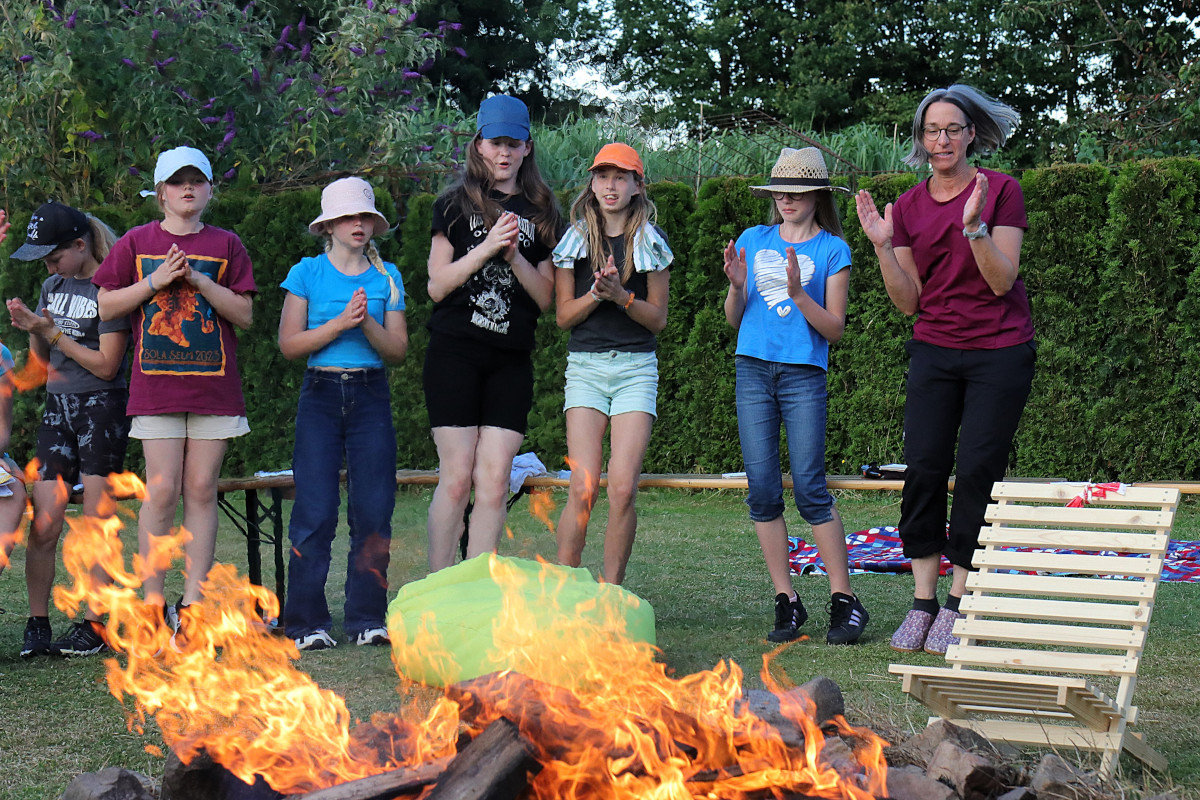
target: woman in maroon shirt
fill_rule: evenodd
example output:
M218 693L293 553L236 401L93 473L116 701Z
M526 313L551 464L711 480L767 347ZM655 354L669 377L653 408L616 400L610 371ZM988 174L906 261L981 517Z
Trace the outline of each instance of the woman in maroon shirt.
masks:
M927 94L915 113L912 150L905 161L913 166L930 165L932 175L886 207L881 217L868 191L857 193L857 212L864 231L874 245L889 298L905 314L919 314L907 347L910 357L905 415L905 474L900 526L905 555L912 559L915 587L913 607L890 642L893 650L942 654L953 641L953 623L963 616L958 609L993 483L1003 478L1016 429L1030 390L1034 369L1033 327L1024 286L1018 275L1020 252L1027 221L1019 183L1008 175L972 166L967 159L974 154L989 155L1003 144L1020 117L1014 110L965 85L956 85ZM953 581L945 604L939 608L936 594L941 554L953 564ZM956 485L947 531L947 480L954 470Z

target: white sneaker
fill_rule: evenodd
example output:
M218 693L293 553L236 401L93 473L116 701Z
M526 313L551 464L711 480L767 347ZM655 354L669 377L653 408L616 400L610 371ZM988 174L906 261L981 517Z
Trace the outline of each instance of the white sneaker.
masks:
M329 649L336 647L337 643L326 630L317 630L305 636L294 639L297 648L301 651L313 651Z
M358 646L390 644L390 638L386 629L382 627L376 627L365 630L357 635L356 642Z

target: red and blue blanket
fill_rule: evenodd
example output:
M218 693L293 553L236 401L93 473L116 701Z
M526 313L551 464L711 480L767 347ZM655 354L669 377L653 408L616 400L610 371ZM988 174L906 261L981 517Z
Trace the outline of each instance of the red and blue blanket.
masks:
M854 573L894 573L911 572L911 562L903 554L898 528L894 526L883 526L857 532L847 536L850 571ZM1200 582L1200 541L1173 541L1169 545L1161 581ZM815 573L824 574L824 566L815 546L795 537L789 537L789 555L792 569L795 574ZM943 557L941 563L941 574L948 574L950 563ZM1046 551L1051 552L1072 552L1068 551Z

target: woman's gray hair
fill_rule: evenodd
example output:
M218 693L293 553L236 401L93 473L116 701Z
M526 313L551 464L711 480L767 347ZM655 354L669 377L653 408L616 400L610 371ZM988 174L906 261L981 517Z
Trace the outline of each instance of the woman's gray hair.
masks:
M950 102L964 112L968 121L975 129L975 136L965 153L968 157L977 153L982 156L989 156L1003 145L1019 121L1020 114L1009 106L996 100L969 86L962 84L954 84L947 88L932 91L920 103L914 116L912 149L904 159L905 163L917 168L928 163L930 154L923 144L923 129L926 110L933 102Z

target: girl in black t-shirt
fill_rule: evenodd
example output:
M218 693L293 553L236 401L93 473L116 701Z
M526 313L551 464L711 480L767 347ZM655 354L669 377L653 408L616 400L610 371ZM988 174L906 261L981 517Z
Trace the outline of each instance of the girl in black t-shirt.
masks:
M433 211L428 290L433 302L423 380L428 413L439 458L439 482L430 505L428 524L430 570L435 571L451 565L464 527L464 511L474 490L466 557L494 551L506 517L505 503L511 463L521 444L533 395L532 349L537 316L550 306L553 290L551 254L562 223L554 197L536 167L526 105L516 98L500 95L486 99L479 108L477 134L468 148L466 168L460 180L437 199Z
M621 584L637 530L635 502L642 463L656 413L657 382L656 335L666 326L669 269L673 256L662 232L653 223L655 204L645 195L644 169L638 152L626 144L611 143L600 149L590 169L590 180L571 206L571 226L554 251L557 321L561 328L571 330L566 376L565 413L571 475L568 500L557 526L558 562L571 566L580 566L589 518L598 494L605 430L611 428L607 491L609 507L604 549L604 580Z

